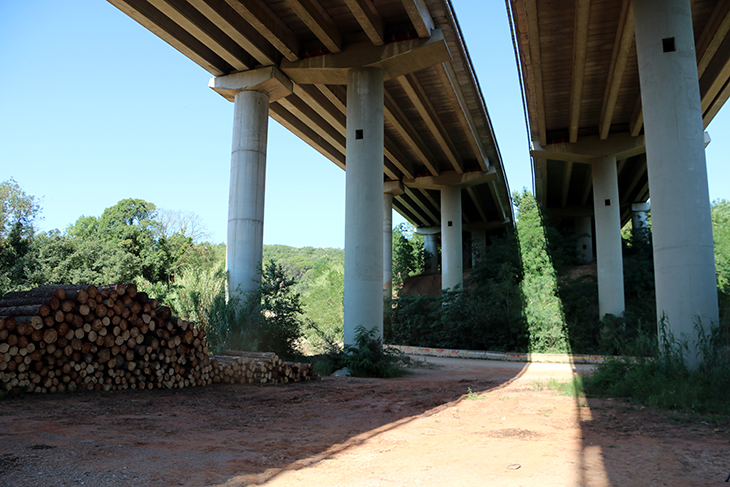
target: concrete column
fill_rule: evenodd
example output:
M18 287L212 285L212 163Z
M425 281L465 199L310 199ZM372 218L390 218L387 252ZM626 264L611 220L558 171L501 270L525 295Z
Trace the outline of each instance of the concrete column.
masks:
M577 246L578 257L582 263L589 263L593 261L593 249L591 217L581 217L576 219L575 224L575 233L578 235Z
M415 230L418 234L423 235L424 241L424 249L427 253L427 257L425 263L425 272L429 274L434 274L438 272L438 235L440 232L440 227L420 227Z
M376 328L382 337L383 313L383 245L382 239L383 217L383 200L384 94L383 71L378 68L355 68L348 72L347 98L346 159L345 267L344 286L344 344L353 344L356 326L361 325L368 329Z
M596 241L596 252L599 300L599 317L609 314L619 316L625 311L624 296L620 214L616 158L613 155L594 160L592 171Z
M428 252L428 256L427 272L432 273L437 273L439 265L438 259L439 255L438 250L438 234L430 234L428 235L424 235L424 250Z
M453 186L449 186L441 188L441 213L442 273L442 289L452 289L463 284L463 265L461 203L461 188Z
M390 193L384 193L383 196L384 203L383 208L383 294L385 299L392 299L392 295L393 251L392 238L393 240L392 223L392 213L393 199L394 195Z
M255 91L240 91L235 94L233 138L231 162L226 257L226 265L229 276L227 287L228 296L237 293L248 293L256 290L260 282L258 270L262 259L265 179L269 95Z
M632 215L632 226L633 230L637 230L645 228L648 228L648 212L650 209L650 203L646 202L647 203L634 203L631 205Z
M704 148L703 126L690 0L638 0L634 2L635 29L647 154L648 179L651 196L653 248L658 319L666 317L671 332L677 337L685 335L693 340L696 335L694 325L698 318L706 328L719 319L708 184ZM687 357L690 367L698 364L696 350L692 345Z
M486 231L482 229L483 230L472 230L471 233L472 268L475 268L484 262L486 250Z

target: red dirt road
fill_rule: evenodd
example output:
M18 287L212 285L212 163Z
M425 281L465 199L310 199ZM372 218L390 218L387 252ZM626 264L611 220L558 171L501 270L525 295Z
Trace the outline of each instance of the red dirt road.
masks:
M412 375L397 379L326 378L320 382L263 387L221 386L164 391L124 391L22 396L0 400L0 486L204 486L227 487L253 485L282 486L460 486L464 485L529 486L723 485L730 470L730 437L726 427L706 420L639 408L614 400L588 400L559 395L545 387L549 378L568 380L574 372L569 365L527 364L428 358L441 366L435 369L416 369Z

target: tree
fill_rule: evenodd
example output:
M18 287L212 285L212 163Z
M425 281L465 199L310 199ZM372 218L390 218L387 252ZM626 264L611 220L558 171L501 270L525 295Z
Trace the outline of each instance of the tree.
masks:
M558 296L557 275L549 251L541 214L534 196L526 190L521 193L513 193L513 200L518 212L517 232L523 271L521 290L525 300L524 304L530 343L530 352L565 352L569 349L565 319L562 304Z
M34 196L29 195L23 191L15 180L11 179L0 183L0 242L5 240L13 229L18 227L19 235L20 238L28 238L32 237L34 230L33 224L40 212L40 206Z
M713 232L715 255L715 262L719 295L720 313L721 322L727 323L730 319L730 201L722 199L713 202L711 208L711 213Z
M393 242L393 285L396 290L401 288L405 280L412 275L419 274L424 271L425 262L423 237L415 233L414 228L410 223L401 223L393 228L392 236Z
M15 180L10 179L0 183L0 295L10 290L21 286L25 279L25 271L27 255L32 243L35 230L33 224L40 211L40 207L35 198L23 191Z

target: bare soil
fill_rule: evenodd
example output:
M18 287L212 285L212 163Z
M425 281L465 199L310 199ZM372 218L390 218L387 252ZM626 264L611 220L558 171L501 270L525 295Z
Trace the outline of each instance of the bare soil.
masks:
M320 382L261 387L217 385L208 387L158 391L84 392L67 394L18 396L0 400L0 486L206 486L227 487L253 485L282 486L460 486L464 485L525 486L677 486L722 485L730 472L730 437L726 425L707 418L686 416L633 406L622 401L585 399L561 395L547 388L548 379L567 380L576 372L586 372L567 365L527 364L449 359L428 359L441 367L418 369L407 377L387 380L329 377Z

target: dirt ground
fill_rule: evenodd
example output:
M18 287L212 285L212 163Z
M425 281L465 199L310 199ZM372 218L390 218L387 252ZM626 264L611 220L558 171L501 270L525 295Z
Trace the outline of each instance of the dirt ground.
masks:
M320 382L261 387L219 385L178 390L103 392L21 396L0 400L0 486L204 486L227 487L254 485L281 486L553 486L677 486L722 485L730 472L730 436L725 424L632 406L616 400L575 399L546 388L549 378L565 381L576 371L568 365L531 364L428 358L439 368L423 368L404 378L385 380L329 377Z

